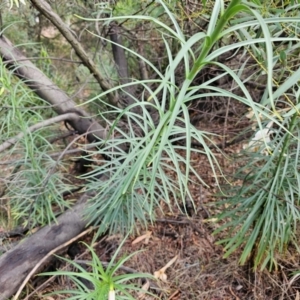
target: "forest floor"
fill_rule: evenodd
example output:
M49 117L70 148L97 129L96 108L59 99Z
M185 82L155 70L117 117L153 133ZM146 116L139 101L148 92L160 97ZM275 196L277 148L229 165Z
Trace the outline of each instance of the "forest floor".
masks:
M267 271L254 270L250 260L242 266L238 263L242 249L240 249L224 259L224 247L216 243L227 235L223 232L214 236L215 231L221 224L215 218L225 206L216 205L222 198L210 165L205 155L193 153L191 163L205 182L206 186L197 181L189 187L194 199L194 206L186 205L186 209L189 215L185 215L174 202L171 208L162 203L161 209L157 209L157 217L155 222L149 225L147 229L137 226L134 234L129 235L119 251L118 257L134 254L124 265L137 273L146 273L153 274L160 270L170 262L174 261L166 270L166 280L151 280L147 290L163 300L273 300L300 300L300 280L295 273L300 270L300 255L291 247L287 247L285 254L277 258L278 264L276 270ZM66 277L49 277L34 276L27 285L20 299L25 300L37 299L56 300L67 299L68 295L46 295L52 292L74 288L73 283ZM249 126L248 120L241 120L240 116L245 114L245 107L242 113L235 106L233 115L226 119L220 115L216 118L205 118L197 122L197 127L202 130L215 133L225 137L229 140L240 133L244 127ZM224 174L218 174L220 183L226 185L223 175L231 180L239 165L234 158L240 154L243 148L245 140L230 146L221 148L223 152L215 151ZM100 260L104 262L109 262L124 239L119 235L103 235L97 239L93 246ZM91 246L95 230L74 243L69 250L58 254L68 259L75 257L78 261L91 261L91 256L83 242ZM55 269L72 270L72 266L64 261L58 259L46 266L48 271ZM42 32L43 36L53 39L58 33L50 26ZM73 182L78 184L76 169L74 162L69 164L69 172L73 177ZM74 70L67 72L64 66L65 76L70 76L61 81L72 82ZM132 298L152 300L153 297L146 295L142 297L132 291ZM7 239L6 244L13 245L19 242L21 237ZM88 98L89 94L84 94L85 89L80 89L79 98ZM61 48L57 46L58 52L50 55L54 57L61 57ZM54 64L57 69L61 69L61 61L57 60ZM80 193L72 194L72 199L80 198ZM0 232L6 230L0 226ZM77 77L74 85L78 86ZM220 138L216 143L222 142Z
M195 201L194 210L187 200L186 208L189 216L183 214L175 204L170 208L162 203L162 209L157 210L157 220L145 230L137 225L135 233L129 236L119 252L118 257L135 253L124 265L134 270L138 273L148 273L153 274L158 271L172 261L174 262L166 269L166 280L151 281L148 291L157 295L158 299L173 300L184 300L197 299L201 300L258 299L300 299L300 285L297 281L297 277L293 277L293 272L300 270L299 255L287 249L286 257L279 260L281 263L276 271L254 271L250 262L243 266L239 265L239 257L241 250L234 253L227 258L224 258L224 251L222 246L215 243L222 238L222 233L217 235L212 234L220 225L214 217L224 208L215 204L222 199L217 195L219 191L216 185L216 181L206 156L193 153L191 160L191 164L198 172L208 186L196 182L189 187ZM63 277L54 277L45 284L44 279L32 280L23 299L67 299L66 295L43 296L50 292L72 288L72 283ZM106 262L110 261L122 241L122 237L118 235L107 235L99 238L93 246L100 260ZM224 153L216 152L225 175L231 176L238 166L233 157L242 150L244 141L223 149ZM83 260L90 260L90 255L81 241L91 245L94 232L89 234L74 244L76 259ZM225 133L232 136L237 134L240 130L236 123L230 122ZM224 124L215 122L215 133L224 134ZM68 270L73 268L62 261L57 268ZM136 299L155 299L150 296L139 297L133 292L132 296ZM70 172L74 174L74 165L70 165ZM68 254L63 254L66 258L70 258ZM222 184L221 173L219 178ZM204 130L202 121L201 129ZM208 127L212 122L207 122Z

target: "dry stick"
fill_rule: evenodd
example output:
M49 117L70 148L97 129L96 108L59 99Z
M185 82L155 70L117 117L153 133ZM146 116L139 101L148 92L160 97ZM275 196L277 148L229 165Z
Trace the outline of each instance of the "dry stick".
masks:
M171 300L178 296L180 294L180 290L176 290L167 300Z
M28 295L22 300L26 300L31 299L30 297L37 293L40 290L49 283L54 280L57 275L52 275L51 277L37 287ZM92 243L92 248L94 248L108 237L105 236L97 242L93 244ZM78 258L79 258L85 255L89 250L87 248L85 251L80 254ZM71 264L68 262L61 270L63 271L68 268Z
M39 261L29 274L27 276L24 280L14 297L13 300L17 300L23 289L33 275L36 271L42 264L45 260L46 260L57 251L67 246L86 234L95 229L95 227L91 227L65 243L57 247L51 251Z
M53 158L63 155L64 156L68 154L72 154L85 151L96 147L98 145L91 144L87 144L89 145L85 145L84 148L79 148L67 150L65 150L58 152L51 153L47 154L48 157L52 157ZM16 163L22 163L26 161L23 159L15 159L13 160L9 160L2 162L0 162L0 165L8 165ZM30 162L32 160L27 160L27 162ZM81 135L82 136L86 134Z
M66 132L59 134L58 134L54 137L53 138L49 138L48 141L51 145L52 144L56 142L71 136L75 137L74 136L78 133L76 132L78 131L74 130L71 129Z
M88 140L90 141L106 139L104 132L105 129L98 123L94 122L90 115L85 111L77 106L75 102L64 92L56 85L29 60L27 58L22 65L15 63L9 63L6 61L13 61L17 59L26 59L22 52L11 43L8 39L1 35L0 40L0 55L4 63L8 69L13 70L13 73L19 78L42 99L51 104L54 111L60 115L63 114L73 112L78 114L78 118L75 120L70 120L70 124L74 129L80 133L85 133L92 124L92 130L97 130L98 132L91 134L87 133ZM87 118L79 118L81 115Z
M44 0L31 0L31 2L37 10L49 20L60 32L70 44L73 48L78 56L93 75L101 87L103 91L109 91L112 87L102 75L93 61L89 57L86 53L80 42L79 42L74 34L71 30L62 20L52 9L50 5ZM112 92L108 94L109 101L115 106L118 102L118 98Z
M75 113L68 113L66 114L60 115L46 120L31 126L27 128L26 133L34 132L35 131L39 129L53 124L56 123L67 120L76 120L79 116ZM1 145L0 146L0 152L4 151L5 150L18 142L18 141L26 134L22 132L15 136L16 137L11 138L5 142Z

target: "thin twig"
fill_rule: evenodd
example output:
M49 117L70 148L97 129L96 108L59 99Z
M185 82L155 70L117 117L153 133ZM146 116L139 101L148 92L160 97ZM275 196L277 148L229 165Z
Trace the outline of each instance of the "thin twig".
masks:
M44 282L37 287L36 287L34 291L32 291L29 295L24 298L24 300L28 300L32 298L29 298L35 294L49 283L53 281L57 275L53 275ZM100 239L101 240L97 242L92 245L92 249L93 248L97 245L104 241L107 237L105 235L104 237ZM89 249L87 249L81 253L78 257L79 258L83 256L87 253L88 253ZM71 264L72 263L68 263L61 269L62 271L68 268Z
M109 91L112 87L108 82L106 78L104 78L93 61L89 57L86 53L82 45L78 40L74 33L52 9L49 3L43 0L32 0L30 1L36 9L56 27L73 48L77 55L82 61L82 63L86 66L97 81L101 87L103 91ZM118 97L112 92L108 93L108 97L111 103L115 105L118 103Z
M4 151L5 150L15 144L27 133L33 132L41 128L52 125L52 124L67 120L75 120L78 118L78 114L74 113L68 113L66 114L60 115L43 121L32 126L28 127L25 133L22 132L15 136L16 137L11 138L5 142L1 145L0 146L0 152Z
M64 156L68 154L74 154L80 152L80 153L87 150L94 148L96 146L93 144L89 144L91 145L84 145L84 148L79 148L61 151L47 154L47 157L51 157L54 158L62 155ZM25 159L16 159L14 160L9 160L0 162L0 165L20 164L21 164L25 162ZM32 161L28 159L27 162L31 162Z
M81 237L85 235L96 228L92 227L91 227L65 243L57 247L51 251L39 261L36 265L27 276L24 280L13 299L13 300L17 300L21 293L23 289L33 275L42 264L52 255L59 250L69 245Z

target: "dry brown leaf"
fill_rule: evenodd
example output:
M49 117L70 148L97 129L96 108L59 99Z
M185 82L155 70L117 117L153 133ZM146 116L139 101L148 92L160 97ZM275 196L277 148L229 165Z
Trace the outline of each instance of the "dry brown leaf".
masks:
M176 256L167 263L164 267L159 270L154 272L154 277L161 280L166 282L167 280L167 274L166 276L165 272L167 269L168 268L177 260L178 256L177 254Z
M144 235L137 237L132 243L132 245L136 244L144 240L145 240L144 243L144 244L148 244L149 242L150 236L151 238L152 233L151 231L147 231Z
M143 300L145 298L145 294L147 290L148 291L150 287L150 283L149 280L146 279L146 283L141 287L142 292L141 290L138 294L138 298L139 300Z

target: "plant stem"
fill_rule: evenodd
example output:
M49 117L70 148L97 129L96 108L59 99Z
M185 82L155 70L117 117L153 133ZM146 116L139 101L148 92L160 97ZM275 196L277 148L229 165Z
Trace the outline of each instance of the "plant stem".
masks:
M278 168L280 168L282 161L285 156L287 147L291 144L289 142L292 135L293 135L292 133L294 128L296 124L296 121L299 116L297 113L295 113L292 118L290 125L288 129L287 135L285 137L285 141L284 139L282 150L280 153L280 154L277 166L275 172L276 174L278 170Z
M243 10L247 10L250 9L246 6L242 4L240 4L241 0L233 0L229 5L222 16L220 18L216 25L215 29L209 37L208 35L205 39L204 45L202 48L201 52L192 69L188 76L188 80L192 80L195 76L202 68L206 63L205 58L213 46L219 38L220 34L227 23L234 15Z

